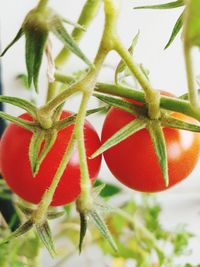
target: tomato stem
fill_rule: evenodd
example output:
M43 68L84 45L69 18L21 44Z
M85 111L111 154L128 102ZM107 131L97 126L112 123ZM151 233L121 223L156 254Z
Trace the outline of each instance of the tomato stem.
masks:
M200 112L200 108L199 101L198 91L196 90L195 89L193 74L193 70L191 54L191 49L189 45L185 42L184 43L184 53L186 69L187 76L188 86L189 99L193 108L197 111Z
M39 10L43 10L47 5L49 0L40 0L37 6L38 11Z
M84 26L85 30L88 28L98 12L100 7L101 2L98 0L87 0L84 6L83 7L77 23ZM57 68L61 69L62 66L66 63L70 56L71 55L71 51L66 49L66 47L62 47L64 48L60 51L55 60L55 64ZM57 82L53 82L48 84L47 98L47 102L54 98L59 92L60 91L59 86ZM83 29L78 28L74 28L71 34L72 38L76 41L77 45L80 42L86 31L81 30Z
M79 154L79 158L81 174L81 183L80 181L81 193L80 197L81 209L82 211L88 209L90 209L92 205L91 192L91 187L92 187L89 174L87 163L86 153L85 149L84 138L84 122L86 113L87 105L90 95L85 93L84 92L82 99L79 111L76 119L76 123L74 131L77 142L78 150Z
M132 73L136 78L142 87L145 93L145 98L148 105L148 109L149 117L152 119L158 119L160 116L160 93L158 90L154 90L147 79L138 66L133 60L132 56L131 55L118 38L116 38L115 41L115 49L125 62L129 68Z
M144 92L130 88L128 87L104 83L97 83L95 87L95 91L107 94L112 95L129 98L133 99L137 101L145 103L145 97ZM176 98L169 97L165 96L161 96L160 99L160 107L171 111L179 112L194 118L200 121L200 113L193 109L188 101Z
M56 189L60 180L61 177L65 169L67 164L69 161L74 148L75 140L73 133L64 155L57 170L55 175L49 188L45 192L40 203L39 204L38 208L35 213L33 218L35 221L35 223L41 223L46 219L47 211L48 208L51 203L52 200Z
M79 155L81 175L81 194L80 196L81 206L84 210L90 208L91 202L91 197L90 193L91 189L91 183L89 175L85 150L84 137L84 123L87 107L88 101L94 90L98 74L107 55L113 48L112 36L114 36L115 29L116 17L114 17L118 15L118 11L116 8L116 1L110 0L105 0L105 26L104 31L100 45L96 56L94 62L95 69L90 70L86 77L80 81L65 90L59 94L45 105L38 110L38 119L42 126L47 128L51 127L51 120L50 122L52 111L61 104L71 95L79 91L83 93L83 95L78 114L77 115L73 135L73 140L76 139L77 140ZM53 195L68 161L70 157L72 150L73 146L71 145L72 141L70 141L68 148L61 162L56 174L50 187L45 193L40 204L35 216L36 220L40 221L44 219L46 215L44 215L46 211L52 200ZM116 10L116 12L110 16L109 10Z

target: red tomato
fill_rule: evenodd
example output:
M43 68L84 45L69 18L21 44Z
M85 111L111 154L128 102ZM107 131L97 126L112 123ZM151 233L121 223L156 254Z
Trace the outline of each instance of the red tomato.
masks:
M143 129L108 150L104 152L104 157L108 167L114 176L121 182L130 188L144 192L158 192L166 189L162 175L160 166L149 134L147 130ZM183 130L168 128L163 128L166 141L169 172L169 184L168 188L176 184L188 176L194 168L199 158L200 146L200 141L199 134ZM112 107L108 113L105 120L102 131L102 141L103 143L120 129L136 118L133 115L117 108ZM189 122L195 122L193 119L182 114L178 113L173 113L173 116L179 119Z
M28 154L30 140L32 136L31 132L23 128L13 124L10 124L6 129L2 137L0 147L0 161L3 177L7 182L12 191L28 202L36 204L40 202L41 198L45 191L49 187L68 144L71 136L74 125L70 125L59 132L55 143L41 165L38 173L35 178L32 176ZM78 152L76 147L70 160L63 174L56 190L54 196L51 206L55 206L64 205L75 200L80 195L80 170ZM100 140L95 130L89 122L85 121L84 129L86 152L88 158L93 152L97 150L100 145ZM98 174L101 163L101 157L94 159L87 159L90 176L93 181ZM72 115L72 112L64 111L61 117L62 119ZM20 116L24 119L31 121L32 119L27 113Z

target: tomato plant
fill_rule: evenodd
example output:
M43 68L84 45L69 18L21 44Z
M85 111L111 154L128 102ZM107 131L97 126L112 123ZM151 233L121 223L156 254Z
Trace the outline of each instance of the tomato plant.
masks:
M118 21L121 9L120 0L85 0L78 19L74 22L50 6L50 0L39 0L36 4L26 15L11 42L5 47L0 56L4 55L20 38L24 38L26 74L18 74L25 87L35 91L27 99L0 94L0 137L3 130L2 123L5 119L11 122L1 138L0 149L0 200L4 197L0 210L0 266L37 266L41 240L53 258L57 254L48 221L69 214L60 222L64 225L58 231L56 237L67 235L70 246L69 253L73 254L77 249L76 239L79 234L79 252L81 252L87 233L88 221L93 223L92 233L85 243L98 244L104 252L114 256L112 265L125 264L126 258L133 258L138 266L174 266L171 259L160 246L159 239L166 242L173 239L172 256L181 254L183 247L188 241L189 235L182 232L175 237L161 229L158 218L160 208L156 206L145 208L134 201L129 200L125 203L118 203L118 208L112 208L102 199L120 193L122 189L114 186L102 184L101 179L94 185L101 163L101 154L104 153L107 164L114 176L128 186L140 191L153 192L165 190L187 177L194 167L198 159L200 147L199 133L200 107L191 51L192 46L199 46L199 19L200 1L178 1L150 6L152 9L184 8L174 27L169 41L166 46L167 48L183 26L183 38L184 54L188 85L188 92L181 99L162 95L151 84L149 72L143 64L135 61L134 53L139 36L139 31L126 48L118 31ZM94 60L79 47L79 43L97 14L101 9L101 4L104 8L104 27ZM111 52L116 52L121 59L113 68L114 85L100 80L99 73L106 64L105 60ZM85 119L88 115L108 110L108 106L110 110L106 117L102 133L102 145L95 130ZM77 93L80 97L76 115L64 110L59 120L59 113L69 99ZM72 53L86 64L84 68L69 72L72 68L63 68ZM4 103L23 109L26 113L19 117L7 113L3 108ZM87 109L92 95L105 103L102 107L97 106L90 110ZM104 221L103 214L109 210L116 214L108 214L111 232ZM9 217L4 214L2 207L12 203ZM46 79L48 85L41 95L41 78ZM58 54L54 55L57 50L55 46L59 45L51 35L58 39L62 46ZM38 235L23 235L34 227ZM43 76L40 70L42 66L46 68L47 76ZM22 237L22 243L15 239L18 235ZM74 29L69 33L66 23ZM117 246L119 251L120 263L117 258ZM39 97L46 94L45 102ZM62 2L70 10L70 4ZM16 69L21 69L16 60ZM80 233L76 228L80 222ZM13 224L13 217L19 220ZM139 215L136 209L143 210ZM100 234L110 246L101 239ZM13 247L15 248L13 253L9 254ZM42 65L44 56L47 60ZM27 248L22 253L21 247ZM75 207L79 217L74 213ZM142 9L150 8L142 5ZM115 234L115 241L111 235ZM30 206L28 202L35 204ZM53 206L65 206L57 208ZM58 264L62 264L63 258ZM153 50L149 50L153 54Z
M50 151L41 165L38 173L34 178L31 171L28 149L32 135L31 132L14 124L10 124L6 129L2 137L0 148L0 163L3 176L12 190L14 192L28 202L36 204L40 201L43 194L49 187L58 167L69 142L74 127L73 123L60 131L54 144ZM75 200L80 195L80 172L79 157L76 147L74 151L57 187L51 204L53 206L64 205ZM89 122L85 120L84 129L84 136L87 156L91 155L100 145L100 140L95 130ZM98 174L101 163L101 156L93 160L87 159L91 179L94 180ZM67 118L73 114L68 111L63 111L62 114L61 119ZM29 114L24 114L20 117L27 120L32 120Z
M120 182L133 189L144 192L155 192L164 190L176 184L188 176L194 168L199 158L200 146L200 138L198 133L172 128L165 128L163 129L166 142L169 173L169 187L165 186L160 167L151 138L147 129L143 129L104 152L104 157L109 168L113 174ZM102 131L102 142L104 142L120 129L136 118L133 115L125 111L112 107L106 117ZM194 122L194 119L179 113L173 113L173 117L189 122Z

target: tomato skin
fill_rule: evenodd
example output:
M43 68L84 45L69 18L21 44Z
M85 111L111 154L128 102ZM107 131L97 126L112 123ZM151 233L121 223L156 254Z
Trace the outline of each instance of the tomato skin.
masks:
M146 129L141 130L113 147L104 152L104 157L108 167L114 176L122 183L130 188L143 192L157 192L162 191L176 184L188 176L195 166L198 160L200 151L200 138L198 133L183 130L168 128L163 129L166 142L168 159L169 177L169 187L165 186L158 160L154 150L152 141L148 132ZM136 118L133 115L125 111L112 107L106 116L102 131L102 141L103 143L116 132L130 122ZM177 118L191 123L196 121L191 118L179 113L173 113L173 116Z
M10 124L6 129L2 137L0 147L0 163L3 176L11 189L14 192L23 199L31 203L36 204L40 202L41 198L45 191L49 187L68 144L74 127L74 125L70 125L58 132L58 136L53 146L42 163L38 173L35 177L32 176L28 154L30 140L32 136L31 132L23 128L13 124ZM51 206L58 206L67 204L75 200L80 195L80 170L78 152L76 147L57 187L52 201ZM101 156L92 160L88 158L100 145L100 140L95 130L89 122L85 121L84 128L85 142L88 166L91 179L94 180L99 173L101 162ZM72 112L64 111L61 116L61 119L65 118L73 114ZM19 117L30 121L33 119L26 113Z

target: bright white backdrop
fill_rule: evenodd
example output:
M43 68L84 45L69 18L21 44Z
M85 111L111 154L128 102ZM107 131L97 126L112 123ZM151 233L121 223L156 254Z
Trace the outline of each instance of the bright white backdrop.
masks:
M177 95L184 93L187 89L187 85L184 64L182 47L180 35L170 47L166 50L163 49L169 37L172 28L182 9L176 9L168 11L146 10L133 10L134 6L145 4L161 3L165 1L138 0L134 1L126 0L122 0L122 10L119 22L119 33L128 48L134 35L135 35L139 29L141 33L135 56L138 62L142 62L150 71L150 78L153 85L156 88L169 91ZM199 226L200 218L199 214L200 210L200 179L199 175L200 169L200 163L187 180L174 188L158 196L162 200L164 211L162 218L163 222L172 226L179 222L184 222L189 223L190 227L196 232L200 234ZM36 0L0 0L0 13L1 39L2 47L6 46L17 32L26 14L37 2ZM27 91L20 88L19 83L14 79L17 74L25 72L24 51L24 40L20 40L4 57L2 61L3 67L3 78L5 95L17 95L23 97L28 97ZM94 56L96 51L97 45L101 35L103 22L103 12L101 11L90 28L81 43L82 50L87 54L91 60ZM50 0L50 4L62 15L72 20L76 20L85 1L83 0ZM66 68L66 71L70 72L84 66L80 60L73 56ZM43 88L46 88L46 77L44 69L45 63L44 60L42 73L40 77L41 84L40 89L41 93L38 102L42 104L45 94ZM100 78L109 81L113 81L113 75L112 71L106 68ZM114 66L120 59L112 52L105 62ZM102 169L102 176L112 179L112 176L104 166ZM7 111L13 114L20 114L20 110L10 107L6 107ZM54 52L56 54L60 47L59 41L55 41ZM90 119L100 131L100 123L94 118ZM75 109L77 100L73 99L72 104L68 104L70 109ZM200 241L192 245L194 250L200 247ZM197 251L194 261L200 261ZM91 102L91 107L96 102Z

